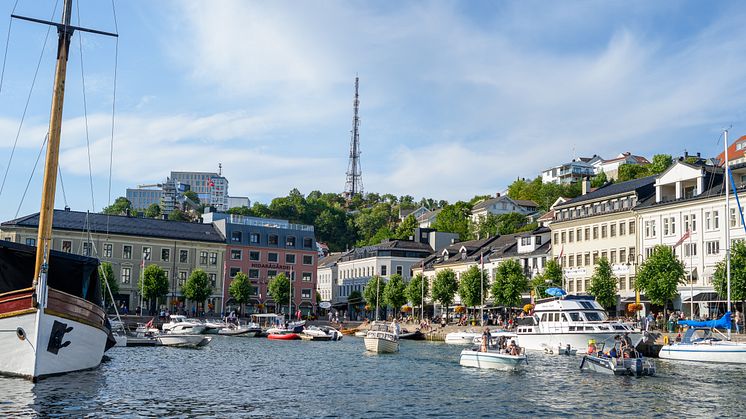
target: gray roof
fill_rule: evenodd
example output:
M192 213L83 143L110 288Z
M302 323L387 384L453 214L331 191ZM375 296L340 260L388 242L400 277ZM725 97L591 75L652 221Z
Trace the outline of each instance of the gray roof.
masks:
M656 175L646 177L618 183L613 183L607 184L591 192L572 199L556 207L561 208L575 205L582 202L597 200L607 197L630 192L636 192L640 195L639 199L647 198L651 193L654 194L654 186L657 176Z
M112 215L61 210L54 210L53 229L72 231L89 231L93 233L162 238L167 239L195 241L219 243L225 243L225 238L213 224L194 223L186 222ZM5 227L21 227L38 228L39 218L39 213L4 222L0 226Z
M473 206L473 211L475 211L487 207L492 204L506 199L513 202L517 205L525 207L532 207L534 208L539 206L533 201L529 200L516 200L511 198L506 195L501 195L501 196L484 200L477 203Z
M332 253L318 260L318 267L321 268L331 267L337 264L340 258L349 252L338 252L336 253Z

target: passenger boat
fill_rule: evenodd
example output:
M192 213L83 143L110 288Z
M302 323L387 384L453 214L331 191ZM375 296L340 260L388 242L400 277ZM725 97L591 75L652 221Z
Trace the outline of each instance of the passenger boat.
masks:
M396 333L391 331L386 323L374 323L364 338L365 347L367 351L379 353L394 353L399 351L399 339Z
M482 334L471 330L468 331L453 332L446 334L444 341L446 344L463 345L469 345L473 344L475 338Z
M696 361L718 363L746 364L746 343L729 341L723 333L719 332L718 328L729 328L731 324L731 313L727 312L721 319L701 322L693 321L678 321L680 325L689 326L680 342L672 342L663 345L659 353L659 358L673 360Z
M643 339L642 332L634 329L631 325L616 321L610 321L602 307L597 303L593 297L568 295L563 297L544 300L535 305L533 315L516 319L516 332L520 339L521 343L526 349L543 351L548 348L570 347L580 353L585 353L588 341L593 340L600 343L612 343L615 335L627 334L634 347Z
M461 351L459 363L463 366L480 368L485 369L492 369L515 370L528 365L528 359L525 352L525 348L520 348L520 352L514 355L499 347L501 345L485 345L481 344ZM503 339L515 341L517 336L513 333L504 332L496 334L490 342Z
M619 351L619 356L609 356L603 353L603 344L599 351L592 354L583 356L580 366L581 371L588 370L605 374L621 376L634 376L638 377L647 376L654 376L656 373L656 367L653 361L645 358L635 350L629 351L624 355Z
M170 321L162 324L161 328L166 333L191 334L201 334L206 330L206 326L199 321L187 319L186 316L180 315L170 315Z

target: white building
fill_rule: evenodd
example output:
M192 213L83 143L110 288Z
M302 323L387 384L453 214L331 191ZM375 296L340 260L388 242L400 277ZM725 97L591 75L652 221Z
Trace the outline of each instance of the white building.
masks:
M615 158L607 160L600 159L593 163L595 170L595 174L598 174L603 171L609 180L615 179L617 178L619 166L623 164L638 165L646 165L651 163L644 157L633 155L629 152L619 153Z
M237 208L244 207L250 207L251 202L249 198L247 197L232 196L228 196L227 199L227 206L229 209L239 207Z
M338 252L319 259L317 267L317 291L322 301L332 302L337 295L338 265L337 264L340 258L346 254L345 252Z
M534 202L530 200L521 200L513 199L505 195L501 195L498 193L495 198L486 199L475 204L472 209L471 218L473 222L478 222L489 214L499 215L511 213L515 212L524 215L530 215L536 212L538 205Z

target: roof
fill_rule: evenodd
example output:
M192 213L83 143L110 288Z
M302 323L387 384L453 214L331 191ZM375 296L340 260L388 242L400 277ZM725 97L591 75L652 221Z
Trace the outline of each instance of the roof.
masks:
M507 199L511 201L517 205L525 207L539 207L534 201L528 200L515 200L505 195L497 197L488 199L481 201L474 205L472 211L476 211L480 209L485 208L493 204L502 200Z
M638 164L649 164L650 162L645 157L641 156L633 155L629 152L624 152L615 158L606 160L603 160L601 164L604 164L624 160L631 157Z
M746 140L746 135L737 139L731 143L728 147L728 157L730 161L735 160L742 158L746 156L746 149L742 148L741 150L737 150L736 145L741 142ZM724 152L721 152L717 157L721 165L724 160Z
M607 184L589 193L577 197L561 204L557 206L557 208L571 206L581 202L591 201L629 192L637 191L641 189L649 189L653 192L657 175L655 175L618 183L613 183Z
M69 231L89 231L96 233L163 238L170 239L219 243L225 243L225 238L213 224L194 223L156 219L101 214L76 211L54 210L53 229ZM39 212L27 216L4 222L0 226L5 227L19 227L38 228L39 220Z
M441 210L440 208L426 212L418 217L417 220L421 222L426 220L432 218L436 217L437 215Z
M336 252L338 253L333 253L320 259L318 262L318 268L322 268L334 266L338 262L340 258L344 256L348 252Z

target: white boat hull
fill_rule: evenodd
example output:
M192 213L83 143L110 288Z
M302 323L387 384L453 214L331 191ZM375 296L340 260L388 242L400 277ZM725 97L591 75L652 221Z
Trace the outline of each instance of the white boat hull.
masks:
M366 336L364 339L365 343L365 347L367 351L378 353L394 353L399 351L399 342L397 341L383 338Z
M515 355L502 354L492 351L483 352L470 349L465 349L461 351L460 360L460 365L469 367L473 367L485 369L492 369L513 370L521 368L527 364L527 358L525 354L521 355Z
M447 334L444 340L446 344L463 345L469 345L473 344L475 338L482 335L480 333L466 332L453 332Z
M203 346L210 342L211 338L193 334L164 334L157 337L158 343L163 346L190 347L196 347Z
M746 364L746 344L731 342L715 342L711 344L680 344L664 345L659 352L659 358L663 359L689 361L720 363Z
M590 340L594 340L597 344L604 343L608 346L614 343L614 336L622 334L618 331L613 332L585 333L558 333L554 334L542 333L518 333L518 337L521 343L521 346L529 350L533 350L544 351L548 348L554 350L559 347L565 348L569 344L572 349L577 349L577 353L583 354L587 352L588 345ZM640 332L630 332L628 336L631 340L634 347L644 338Z

